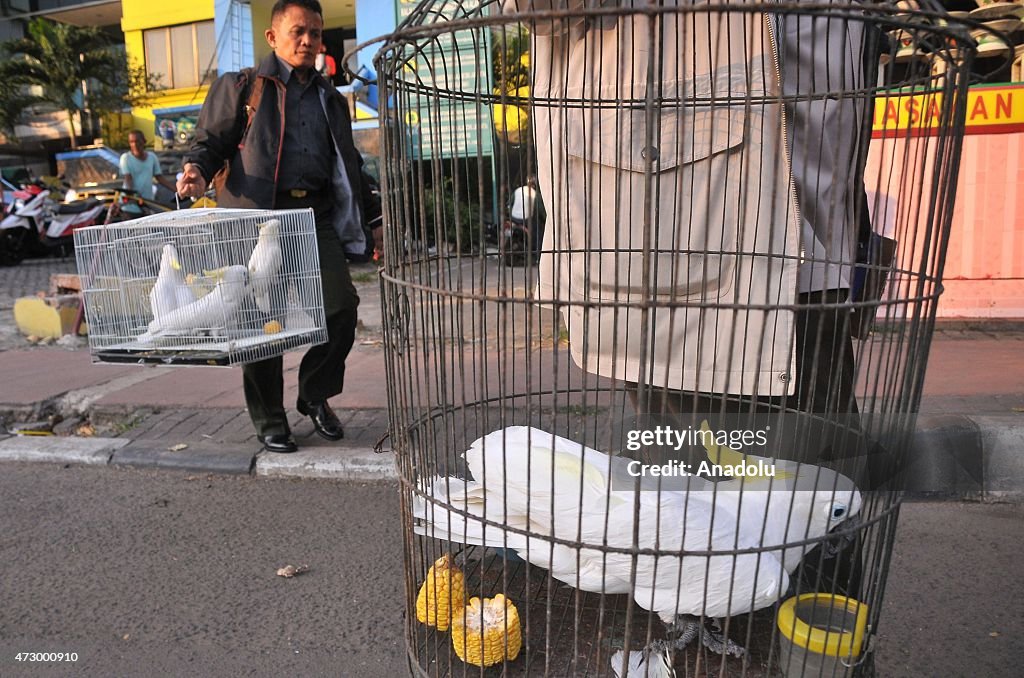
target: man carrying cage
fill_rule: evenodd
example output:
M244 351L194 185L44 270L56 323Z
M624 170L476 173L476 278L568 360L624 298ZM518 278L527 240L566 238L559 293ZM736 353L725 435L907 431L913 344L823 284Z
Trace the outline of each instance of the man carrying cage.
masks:
M271 11L271 25L264 34L273 52L256 67L221 76L211 86L197 122L196 137L177 185L179 195L200 197L212 183L217 189L218 206L234 208L285 209L308 208L314 209L328 341L306 351L299 368L297 410L310 417L318 434L329 440L340 440L345 432L327 400L343 391L346 358L354 342L359 299L350 277L344 250L365 247L364 220L372 227L381 216L379 199L362 180L361 159L354 145L347 102L315 71L315 60L322 44L323 20L321 4L316 0L277 0ZM245 401L261 443L269 452L288 453L296 451L283 402L283 362L280 356L243 366Z

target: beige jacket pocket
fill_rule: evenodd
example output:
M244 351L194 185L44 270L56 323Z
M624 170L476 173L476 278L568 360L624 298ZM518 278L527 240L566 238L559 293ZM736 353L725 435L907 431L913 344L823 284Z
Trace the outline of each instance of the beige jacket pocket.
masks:
M652 111L625 102L618 108L569 109L566 116L569 246L575 255L570 276L574 289L589 298L624 301L651 298L670 301L719 300L731 287L738 249L737 200L747 122L744 109L663 105Z

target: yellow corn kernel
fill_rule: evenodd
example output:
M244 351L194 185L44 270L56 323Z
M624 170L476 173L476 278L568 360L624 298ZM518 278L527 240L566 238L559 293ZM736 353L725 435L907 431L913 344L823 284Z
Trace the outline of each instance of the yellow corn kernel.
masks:
M520 621L515 605L500 593L493 598L481 600L477 597L473 597L462 611L455 614L452 621L452 635L454 648L458 657L468 664L485 667L505 661L515 660L521 649L522 641Z
M460 569L452 563L449 555L445 554L429 568L425 580L419 590L416 603L416 615L418 621L443 631L449 628L453 611L461 610L464 605L464 576Z

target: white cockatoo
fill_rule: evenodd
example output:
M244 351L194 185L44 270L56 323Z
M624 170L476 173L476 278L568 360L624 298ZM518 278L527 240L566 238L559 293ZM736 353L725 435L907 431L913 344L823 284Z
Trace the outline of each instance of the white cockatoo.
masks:
M860 510L861 496L850 479L830 469L780 460L774 462L775 476L736 479L717 483L689 475L681 489L658 488L657 478L635 479L626 472L633 460L610 456L535 428L509 427L478 439L464 455L473 480L444 477L428 478L421 487L426 498L415 496L413 510L418 534L456 542L511 549L532 564L548 569L554 578L585 591L632 595L637 604L658 614L672 632L679 632L678 648L699 635L711 650L741 655L742 648L710 629L701 634L697 617L722 618L763 608L777 601L789 587L789 577L812 544L782 549L785 544L817 539ZM709 456L723 452L709 447ZM637 548L648 552L633 556Z
M233 265L225 268L221 279L217 282L212 291L201 298L164 315L150 323L147 331L137 339L143 343L150 343L162 337L182 335L215 331L229 324L248 293L248 271L245 266Z
M159 270L157 278L149 295L150 303L153 318L156 322L165 315L180 307L190 304L196 299L186 282L175 246L171 243L166 243L162 250Z
M247 266L254 299L257 306L263 313L270 314L270 291L282 263L282 252L280 242L280 221L276 219L271 219L259 226L259 233L258 240L249 259Z

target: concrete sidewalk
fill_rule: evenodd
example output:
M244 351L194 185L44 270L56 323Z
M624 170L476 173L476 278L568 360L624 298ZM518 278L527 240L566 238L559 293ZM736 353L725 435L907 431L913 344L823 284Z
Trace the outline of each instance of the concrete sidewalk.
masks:
M24 428L29 435L12 435L0 441L0 459L62 461L72 463L97 463L105 454L107 463L151 468L164 467L198 471L268 475L337 476L365 480L395 477L390 453L375 454L374 448L388 429L382 348L363 344L354 349L346 375L346 394L332 401L346 430L346 439L332 444L315 435L309 419L290 409L290 422L301 452L290 455L261 454L244 402L238 369L191 367L116 366L91 364L87 349L68 351L54 347L0 352L0 374L5 375L0 391L0 414L8 430ZM296 396L295 377L301 353L285 356L286 406L293 406ZM31 435L46 430L55 415L64 419L53 430L58 435ZM75 435L86 423L93 437Z
M67 463L107 463L147 467L168 467L202 471L375 479L394 477L394 463L385 440L382 454L373 451L388 429L383 347L372 328L361 332L348 363L345 393L331 401L347 429L344 441L331 444L315 435L309 420L291 411L291 424L301 451L293 455L261 454L244 407L238 370L202 367L181 368L92 364L86 348L35 347L0 352L0 414L6 429L46 428L44 421L57 415L65 420L54 429L58 436L12 436L0 441L0 459L63 461ZM1007 498L1024 494L1024 332L1012 328L989 332L957 326L935 332L918 420L914 457L920 465L911 475L922 483L918 490L947 487L959 496ZM286 406L296 399L295 375L301 352L285 356ZM71 435L86 420L97 434L89 439Z

